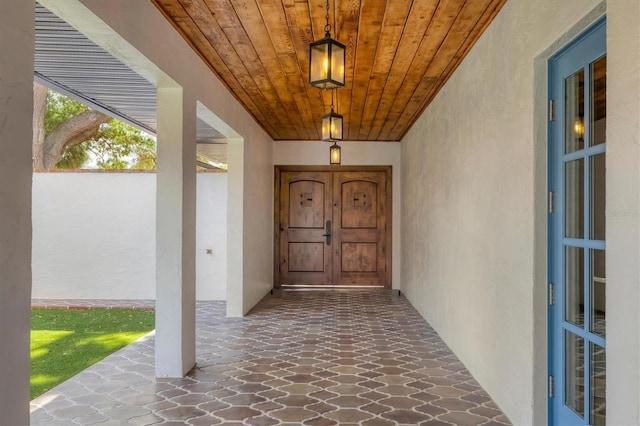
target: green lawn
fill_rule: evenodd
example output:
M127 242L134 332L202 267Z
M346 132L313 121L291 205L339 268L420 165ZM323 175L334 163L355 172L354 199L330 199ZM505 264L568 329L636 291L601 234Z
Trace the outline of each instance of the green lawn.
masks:
M69 310L53 309L32 309L31 316L31 399L40 395L109 355L151 331L154 327L154 312L150 310L110 309Z

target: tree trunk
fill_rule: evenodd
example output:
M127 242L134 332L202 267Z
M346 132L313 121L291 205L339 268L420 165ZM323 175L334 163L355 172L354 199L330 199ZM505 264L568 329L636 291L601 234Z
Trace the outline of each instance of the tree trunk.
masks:
M44 161L43 154L45 138L45 134L44 121L47 104L48 87L47 87L34 82L34 102L33 125L33 168L35 169L44 168Z
M45 118L47 103L48 88L44 86L34 82L33 142L33 169L53 169L62 156L66 148L80 144L96 136L101 124L106 123L112 118L95 110L88 110L61 123L47 136L45 132Z
M66 148L74 146L84 142L96 136L101 124L106 123L112 118L96 110L87 110L82 113L67 120L61 123L45 137L43 149L43 167L49 169L54 167L62 156Z

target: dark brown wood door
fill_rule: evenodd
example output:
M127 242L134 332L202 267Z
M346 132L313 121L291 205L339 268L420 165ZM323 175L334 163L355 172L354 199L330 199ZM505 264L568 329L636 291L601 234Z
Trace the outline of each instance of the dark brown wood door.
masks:
M334 223L333 256L334 260L333 271L333 282L337 285L364 285L385 286L386 279L386 174L378 172L338 172L333 175L333 213Z
M331 246L327 244L327 221L331 219L332 211L332 173L320 172L282 172L281 177L281 188L280 227L281 231L280 254L283 264L280 270L282 284L326 284L332 281L332 265Z
M389 286L387 224L390 201L387 192L388 171L282 171L280 175L278 247L276 276L279 284L304 286L325 285Z

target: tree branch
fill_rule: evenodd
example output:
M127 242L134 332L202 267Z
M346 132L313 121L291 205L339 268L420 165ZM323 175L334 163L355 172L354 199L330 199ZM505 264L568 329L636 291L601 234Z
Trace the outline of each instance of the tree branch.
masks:
M45 137L43 153L43 164L44 168L53 168L60 159L66 148L80 144L96 136L101 124L111 121L111 117L94 110L86 110L86 111L63 122Z

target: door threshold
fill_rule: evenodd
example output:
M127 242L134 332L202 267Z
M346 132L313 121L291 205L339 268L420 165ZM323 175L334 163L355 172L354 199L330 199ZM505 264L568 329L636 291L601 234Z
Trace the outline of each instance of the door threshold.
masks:
M347 290L368 289L374 289L385 290L385 286L369 285L281 285L280 290L285 290L289 291L294 290L339 290L343 289Z

